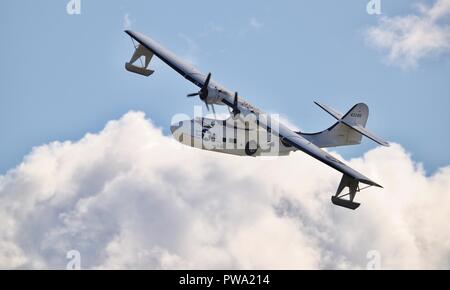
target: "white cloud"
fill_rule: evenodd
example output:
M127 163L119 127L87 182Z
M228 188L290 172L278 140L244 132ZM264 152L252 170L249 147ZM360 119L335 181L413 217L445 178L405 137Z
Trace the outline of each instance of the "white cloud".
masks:
M199 34L198 33L198 38L206 38L214 35L223 33L225 30L223 27L213 22L209 22L204 31Z
M187 45L187 49L182 58L188 62L188 63L193 64L193 65L198 64L198 58L199 48L196 42L196 40L189 36L183 33L179 33L178 36L185 41Z
M243 27L240 28L236 35L238 38L242 38L247 36L250 33L261 29L264 25L264 24L255 17L250 17Z
M381 17L377 26L372 27L367 30L367 36L368 43L378 48L388 51L387 59L388 63L398 65L404 68L411 68L416 66L421 59L428 57L450 52L450 26L448 21L450 20L450 0L436 0L433 5L429 6L422 4L417 5L418 13L404 16L388 17Z
M274 118L280 120L278 121L282 123L285 125L290 129L296 132L301 131L299 127L295 124L289 120L289 118L283 115L280 115L276 113L274 113L270 115L274 117Z
M134 21L132 21L129 13L127 13L124 15L123 22L123 29L131 29L132 25Z
M450 167L445 167L428 178L419 164L414 163L401 146L395 144L389 148L376 148L349 163L383 185L384 189L371 188L357 195L357 199L364 204L355 212L332 206L329 197L335 190L340 177L338 173L301 152L295 153L288 157L266 160L225 155L177 146L139 112L130 112L119 120L110 122L99 134L88 134L77 142L55 142L34 148L21 164L0 178L0 268L66 268L66 252L73 249L80 251L82 268L150 268L163 269L186 268L364 268L367 262L366 255L369 250L379 250L383 268L449 268L450 254L450 232L447 227L450 210Z
M263 25L263 23L259 21L256 17L251 17L249 20L249 22L250 26L256 29L261 28Z

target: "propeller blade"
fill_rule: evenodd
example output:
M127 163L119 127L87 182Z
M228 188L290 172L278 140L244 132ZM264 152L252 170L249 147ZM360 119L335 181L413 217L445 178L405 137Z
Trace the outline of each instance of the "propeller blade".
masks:
M211 76L211 72L210 74L209 72L207 76L204 84L203 87L207 88L209 84Z
M235 92L233 106L232 112L235 117L239 114L241 113L238 107L238 92Z
M216 114L215 108L213 103L211 106L212 106L212 110L214 115L214 118L217 119Z
M187 95L187 97L193 97L199 95L199 92L195 93L192 93Z

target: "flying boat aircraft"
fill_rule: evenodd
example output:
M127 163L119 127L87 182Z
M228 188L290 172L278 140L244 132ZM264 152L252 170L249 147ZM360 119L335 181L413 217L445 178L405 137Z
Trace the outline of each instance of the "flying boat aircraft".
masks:
M266 114L245 100L235 91L231 91L213 80L211 73L204 74L188 63L179 58L154 40L142 33L126 30L125 32L132 38L135 50L129 62L125 64L125 70L148 77L155 72L148 67L154 55L199 88L198 92L187 94L188 97L199 97L205 104L208 110L212 109L216 116L214 105L228 106L231 115L225 120L202 117L181 121L171 126L172 133L176 140L186 145L212 151L243 156L275 156L287 155L291 152L299 150L335 169L343 174L336 192L331 198L333 204L354 210L361 204L354 201L357 192L370 186L383 187L364 175L353 169L321 148L360 144L363 136L367 137L383 146L389 146L389 144L365 128L369 113L368 106L362 102L353 106L347 113L343 114L332 108L318 102L314 103L335 118L336 122L328 129L315 133L306 133L294 130L289 127L277 118ZM360 189L360 183L366 186ZM346 187L349 192L343 192Z

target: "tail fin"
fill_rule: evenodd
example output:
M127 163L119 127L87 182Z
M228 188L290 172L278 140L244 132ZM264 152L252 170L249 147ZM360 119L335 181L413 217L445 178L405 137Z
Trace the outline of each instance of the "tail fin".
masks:
M369 113L369 109L367 105L363 103L358 103L351 108L341 119L341 121L347 123L345 124L350 124L365 127L368 119Z
M387 142L376 136L365 128L368 119L369 111L368 106L362 102L355 105L344 115L337 111L325 105L315 102L316 104L336 119L338 120L333 126L321 132L311 134L298 132L299 134L314 144L320 147L332 147L349 145L360 144L362 139L362 135L363 135L384 146L390 146Z

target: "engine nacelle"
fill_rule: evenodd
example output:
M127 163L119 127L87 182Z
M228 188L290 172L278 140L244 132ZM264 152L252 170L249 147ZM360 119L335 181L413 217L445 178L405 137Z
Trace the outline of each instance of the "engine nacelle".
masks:
M221 90L216 87L209 87L206 101L209 104L219 104L221 103L223 98L224 98L223 94L224 94Z

